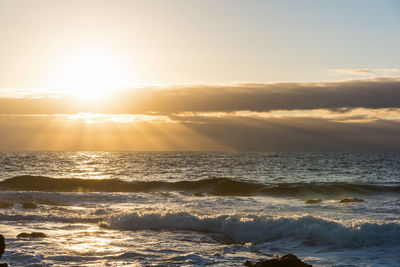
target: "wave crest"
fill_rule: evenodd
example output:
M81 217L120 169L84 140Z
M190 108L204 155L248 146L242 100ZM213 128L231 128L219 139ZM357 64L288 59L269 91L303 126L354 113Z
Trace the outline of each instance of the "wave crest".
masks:
M184 212L170 213L160 214L156 213L146 214L142 214L136 213L121 215L111 218L108 224L101 226L109 228L121 230L188 230L218 234L235 243L254 242L270 242L284 239L319 245L339 246L352 248L376 245L399 243L400 237L400 225L395 223L382 224L370 223L364 223L360 225L352 227L347 227L339 223L309 216L297 218L286 218L284 217L276 219L262 216L252 216L245 218L237 216L224 215L216 217L200 217Z
M290 196L324 195L333 196L342 194L359 194L361 195L391 193L400 194L400 184L383 185L381 184L369 184L327 183L290 183L274 184L268 185L264 184L233 180L228 178L214 178L192 181L164 182L166 181L139 181L129 182L116 179L87 179L65 178L53 178L41 176L31 176L27 175L14 177L0 182L0 190L6 191L34 191L57 192L142 192L165 191L182 191L202 194L219 195L245 196L254 195Z

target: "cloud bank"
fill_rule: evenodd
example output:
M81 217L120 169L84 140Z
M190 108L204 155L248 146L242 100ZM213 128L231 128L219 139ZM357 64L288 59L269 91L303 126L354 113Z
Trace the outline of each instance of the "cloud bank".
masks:
M359 69L343 68L345 69L334 69L328 70L332 73L342 75L348 75L370 77L391 77L400 75L400 69L398 68L383 68L377 69L375 68L371 69L367 68Z
M69 98L0 98L0 150L189 150L260 151L356 151L364 152L387 151L400 151L400 79L391 78L322 83L285 83L263 84L207 85L164 87L151 87L124 91L101 101L87 102Z
M91 103L68 98L0 98L0 113L7 114L60 114L84 112L115 113L120 114L161 114L165 115L186 112L221 112L248 111L261 112L277 110L292 110L325 109L334 110L360 108L378 109L383 108L400 108L400 78L381 78L377 79L322 83L291 83L257 84L211 85L178 86L174 87L150 87L126 91L110 96L107 101Z

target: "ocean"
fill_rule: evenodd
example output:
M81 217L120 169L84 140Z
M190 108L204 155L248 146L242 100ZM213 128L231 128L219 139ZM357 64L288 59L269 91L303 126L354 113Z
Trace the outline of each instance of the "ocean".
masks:
M0 208L0 233L6 237L6 251L1 260L15 266L198 266L204 265L227 266L240 266L247 260L257 260L290 253L294 254L313 266L400 266L400 153L273 153L197 152L0 152L0 203L12 203ZM16 238L20 232L43 232L46 238ZM34 202L38 208L26 209L21 205L25 202Z

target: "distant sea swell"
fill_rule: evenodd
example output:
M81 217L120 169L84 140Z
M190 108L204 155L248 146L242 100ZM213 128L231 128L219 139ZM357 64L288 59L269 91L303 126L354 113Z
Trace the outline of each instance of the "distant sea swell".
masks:
M212 178L193 181L179 181L175 182L157 181L137 181L129 182L116 179L87 179L65 178L53 178L41 176L32 176L27 175L10 178L0 182L0 191L31 191L54 192L146 192L169 191L183 191L198 194L228 196L242 196L265 195L281 197L290 196L325 195L330 196L340 194L355 194L364 195L389 193L394 194L400 194L400 183L382 184L370 184L332 183L298 183L264 184L233 180L228 178Z

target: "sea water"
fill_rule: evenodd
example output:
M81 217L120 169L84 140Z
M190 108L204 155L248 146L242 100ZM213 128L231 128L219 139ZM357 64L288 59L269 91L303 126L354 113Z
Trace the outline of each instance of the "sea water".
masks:
M195 266L202 265L239 266L249 259L253 261L289 253L295 254L314 266L400 266L400 154L392 153L236 153L200 152L1 152L0 157L0 202L12 202L13 206L0 209L0 233L6 237L7 246L2 260L13 266L140 266L178 265ZM44 232L48 237L37 239L16 238L20 232ZM28 201L38 204L37 209L24 209L21 204ZM339 203L346 198L364 200L360 202ZM313 204L305 204L310 199L318 200Z

